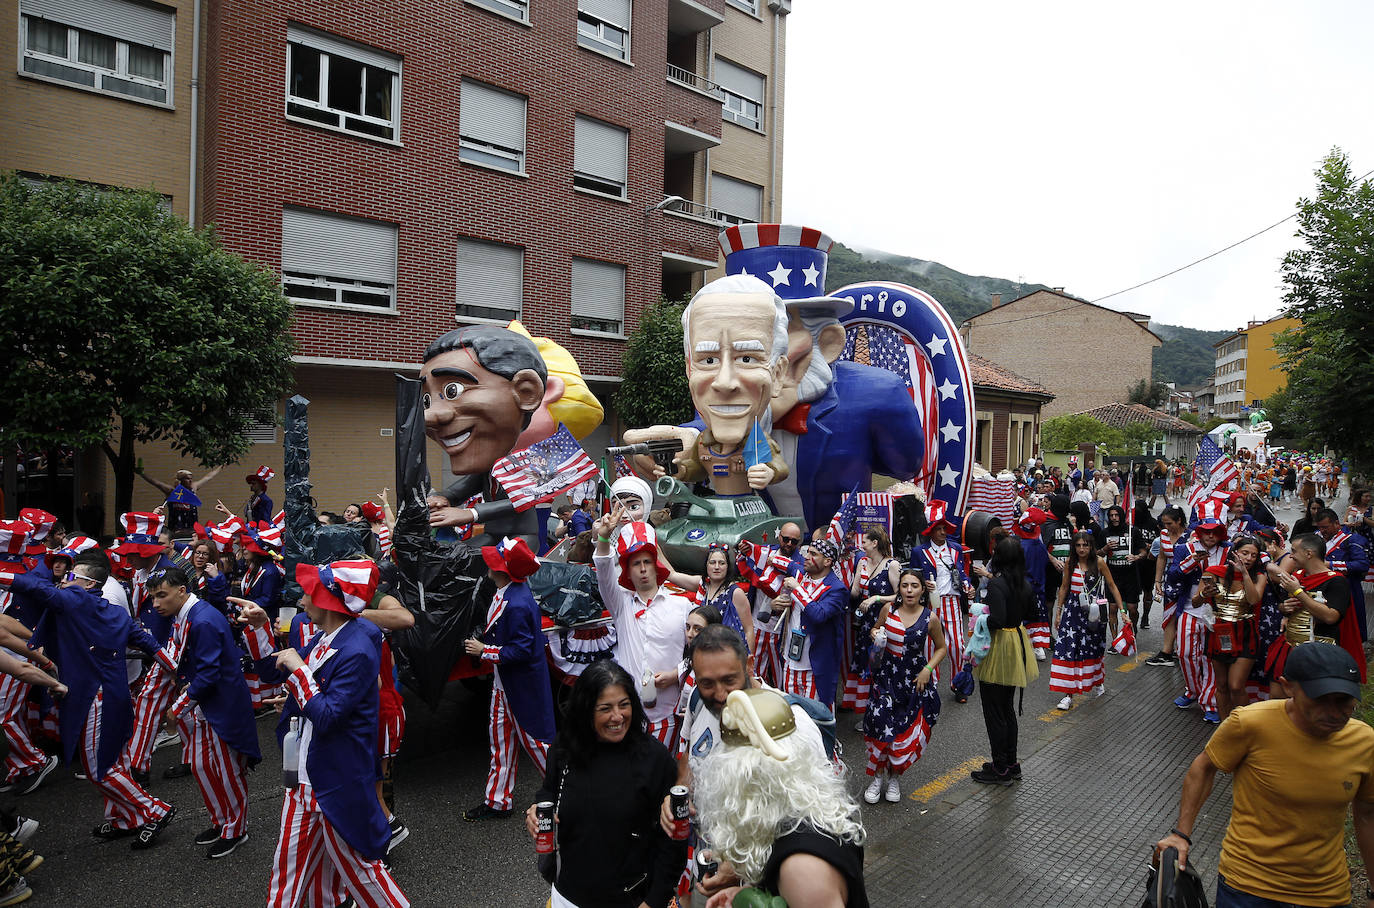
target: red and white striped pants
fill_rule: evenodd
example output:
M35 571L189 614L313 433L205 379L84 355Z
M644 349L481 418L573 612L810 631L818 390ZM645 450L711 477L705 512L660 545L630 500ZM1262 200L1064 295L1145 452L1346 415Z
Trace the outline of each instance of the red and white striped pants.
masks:
M163 722L163 717L172 703L176 690L176 678L168 674L160 664L153 662L135 699L133 731L124 753L124 761L131 770L143 773L149 772L154 740Z
M818 693L813 671L809 669L800 669L784 659L781 689L786 693L795 694L819 700Z
M221 828L221 838L235 838L246 833L248 794L246 780L247 765L245 756L232 750L214 731L199 708L184 697L178 702L177 718L178 728L185 745L185 754L213 824Z
M960 600L957 595L941 596L935 614L940 620L952 668L948 677L952 679L963 666L965 656L966 638L965 618L960 607ZM938 665L932 669L938 682Z
M781 685L782 668L778 649L779 635L778 631L771 631L763 628L757 618L752 651L755 672L760 679L770 684Z
M0 675L0 721L3 725L3 732L10 749L4 761L5 780L11 782L21 776L45 765L46 756L32 741L29 736L27 698L30 686L17 678L7 675Z
M1178 663L1183 675L1187 695L1198 700L1203 710L1209 712L1216 712L1216 681L1214 669L1206 651L1207 628L1202 620L1180 609L1177 616L1178 624L1176 648Z
M267 900L268 908L297 908L308 894L315 908L331 908L318 900L324 897L332 898L346 890L360 906L367 908L408 908L408 901L380 860L367 860L349 845L328 822L308 786L299 785L285 793L280 829ZM344 899L338 898L331 903L335 906Z
M677 746L678 717L675 713L664 718L655 720L651 719L647 721L647 732L669 748L670 752L675 753Z
M533 738L520 727L509 707L504 691L499 687L493 687L489 713L490 763L485 792L485 802L494 809L505 810L511 809L516 776L517 740L534 763L541 777L545 771L549 743Z
M98 779L97 770L103 695L103 690L97 692L88 711L83 731L81 754L86 775L91 783L101 792L104 803L104 817L117 829L135 829L147 823L161 819L171 810L170 805L151 795L136 782L130 774L123 756Z

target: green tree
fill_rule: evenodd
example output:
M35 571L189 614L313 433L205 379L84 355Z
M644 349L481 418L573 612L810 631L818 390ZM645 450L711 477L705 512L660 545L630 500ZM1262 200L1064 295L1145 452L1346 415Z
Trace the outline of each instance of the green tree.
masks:
M161 198L154 193L96 189L70 182L32 186L11 173L0 176L0 347L10 352L10 367L0 372L0 419L4 443L38 449L100 446L115 468L115 514L128 510L132 498L135 442L165 441L172 449L209 467L231 463L247 452L246 428L274 409L291 385L291 308L274 273L223 249L210 228L196 230L161 207Z
M1203 426L1203 421L1200 416L1189 411L1179 411L1178 418L1199 427Z
M1165 432L1156 428L1152 424L1145 422L1135 422L1127 425L1120 430L1123 437L1123 454L1134 455L1140 455L1146 446L1161 438Z
M1161 407L1168 400L1170 391L1168 385L1163 382L1142 379L1129 391L1128 403L1139 403L1154 409Z
M686 377L681 317L687 300L675 301L660 300L642 313L638 326L629 338L623 364L623 380L613 399L616 409L625 426L636 428L654 425L676 425L692 419L694 409Z
M1110 450L1121 450L1126 441L1121 431L1108 425L1093 417L1081 414L1055 417L1045 421L1041 428L1042 447L1052 451L1077 450L1080 444L1092 443Z
M1275 338L1288 376L1288 401L1283 414L1296 435L1327 444L1349 457L1356 472L1374 471L1374 433L1369 432L1369 414L1374 411L1374 269L1374 184L1354 178L1347 155L1333 148L1316 171L1317 185L1315 196L1298 201L1297 236L1303 246L1288 253L1282 262L1285 314L1300 320L1300 326Z

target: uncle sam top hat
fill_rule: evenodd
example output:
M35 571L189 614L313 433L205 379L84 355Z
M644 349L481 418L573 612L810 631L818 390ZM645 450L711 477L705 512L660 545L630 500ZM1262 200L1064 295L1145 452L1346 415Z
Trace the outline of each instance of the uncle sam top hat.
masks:
M851 300L824 295L828 254L834 243L830 237L812 228L781 224L740 224L719 233L719 244L726 258L726 274L748 274L767 282L789 308L828 310L837 318L850 313L854 305Z

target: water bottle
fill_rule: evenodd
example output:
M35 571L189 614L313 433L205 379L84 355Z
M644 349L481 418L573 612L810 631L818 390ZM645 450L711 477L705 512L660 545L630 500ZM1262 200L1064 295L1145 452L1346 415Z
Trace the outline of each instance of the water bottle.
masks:
M299 783L299 739L301 732L301 717L297 716L290 719L289 729L283 739L283 780L285 788L289 790L296 788Z

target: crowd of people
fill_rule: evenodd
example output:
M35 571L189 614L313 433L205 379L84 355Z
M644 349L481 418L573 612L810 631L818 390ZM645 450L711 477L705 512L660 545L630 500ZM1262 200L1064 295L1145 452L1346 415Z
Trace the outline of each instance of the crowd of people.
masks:
M1138 478L1125 470L1019 470L1014 521L992 530L981 553L961 544L957 519L930 501L908 559L880 526L857 533L785 522L768 543L710 544L700 565L671 565L657 543L653 488L633 475L616 480L604 501L580 494L548 516L543 542L510 537L480 550L496 592L463 649L493 675L488 711L490 759L482 800L462 816L475 823L514 816L517 751L524 750L543 780L524 815L554 907L687 905L694 890L718 908L759 889L795 904L864 905L862 803L901 802L902 780L929 746L943 706L979 696L992 759L971 774L976 782L1009 787L1020 781L1016 696L1045 675L1062 711L1105 693L1106 653L1133 654L1133 630L1158 622L1165 644L1146 664L1179 668L1178 706L1224 728L1248 703L1301 697L1309 642L1347 653L1363 681L1367 545L1374 523L1368 490L1352 489L1344 515L1312 496L1291 528L1264 506L1272 476L1311 469L1329 483L1334 464L1242 462L1243 491L1206 494L1190 508L1171 486L1173 467L1158 460ZM217 503L219 523L202 523L193 475L180 473L157 511L125 513L114 544L66 535L54 516L31 508L0 526L0 673L0 718L8 745L4 783L15 793L34 792L65 757L101 792L105 813L92 835L146 850L165 832L177 809L146 790L152 751L179 744L184 756L167 773L194 777L213 825L194 837L212 860L230 856L247 837L248 769L260 761L255 719L276 714L284 768L282 822L268 888L268 905L408 905L385 858L409 833L396 814L389 767L404 740L404 704L386 636L415 622L394 594L388 492L319 519L357 528L358 550L328 564L298 566L299 607L283 606L282 521L266 492L273 473L266 467L246 478L251 492L240 515ZM542 612L528 584L547 548L560 560L590 565L605 613L584 628L559 628ZM0 812L0 905L17 903L42 859L29 848L37 820ZM853 786L837 743L837 713L853 712L864 742L863 782ZM1235 768L1235 751L1219 748L1200 774ZM1173 835L1185 845L1192 818L1182 811Z

